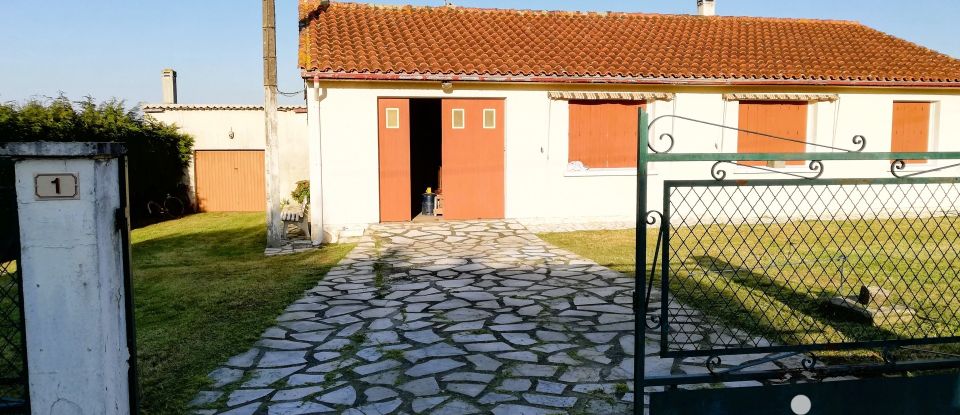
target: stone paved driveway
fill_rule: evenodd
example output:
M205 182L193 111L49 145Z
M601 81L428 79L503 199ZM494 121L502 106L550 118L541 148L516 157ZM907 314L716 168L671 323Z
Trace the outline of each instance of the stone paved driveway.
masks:
M381 414L628 414L632 406L633 352L632 279L547 244L512 221L466 222L374 226L368 237L317 285L286 310L250 351L234 357L211 374L215 388L200 393L194 401L197 414L306 414L310 413ZM666 359L650 366L652 371L703 370Z

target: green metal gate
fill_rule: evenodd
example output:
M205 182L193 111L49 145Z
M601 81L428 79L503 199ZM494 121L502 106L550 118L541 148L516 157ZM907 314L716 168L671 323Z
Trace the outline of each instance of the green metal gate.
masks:
M854 135L848 147L806 143L808 153L673 153L676 142L669 132L652 141L649 134L663 118L704 128L751 133L772 140L798 141L670 114L651 121L643 110L639 113L637 251L637 268L635 300L637 338L656 337L657 355L644 357L644 342L635 342L636 393L652 387L652 414L745 413L745 402L758 409L752 413L849 413L866 407L841 395L873 391L870 404L884 413L925 413L931 410L958 413L956 377L913 377L960 367L960 177L956 173L960 152L903 153L866 152L867 138ZM705 361L705 373L646 375L647 359L692 359ZM673 180L649 178L650 168L684 162L684 177ZM899 394L881 392L890 388L915 391L927 402L903 412ZM710 385L737 381L760 381L787 385L736 389L714 388ZM656 234L653 255L648 255L647 234ZM821 382L847 377L860 379L826 385ZM636 398L636 414L643 414L643 399ZM787 409L789 395L803 405ZM784 163L803 161L800 167L784 167ZM747 360L742 356L760 354L765 357ZM881 376L899 376L864 383ZM673 176L665 166L660 175ZM697 392L680 390L703 387Z
M29 413L28 398L29 398L26 366L26 355L22 289L18 261L20 253L19 231L14 180L13 162L9 159L0 157L0 413Z

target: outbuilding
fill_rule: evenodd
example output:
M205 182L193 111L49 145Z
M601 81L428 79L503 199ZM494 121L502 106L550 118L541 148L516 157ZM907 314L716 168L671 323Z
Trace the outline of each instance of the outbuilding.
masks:
M152 119L174 125L194 138L193 156L186 170L185 178L189 203L196 212L249 212L264 211L266 206L265 171L265 144L264 113L262 106L229 104L181 104L176 102L176 94L166 95L169 102L142 105L141 110ZM281 187L281 199L293 204L290 195L299 182L309 178L306 153L307 145L306 107L300 106L281 106L278 113L278 134L280 142L281 168L279 172Z

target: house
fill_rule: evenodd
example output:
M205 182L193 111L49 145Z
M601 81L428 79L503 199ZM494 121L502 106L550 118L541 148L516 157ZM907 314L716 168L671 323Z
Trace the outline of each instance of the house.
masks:
M421 194L429 187L442 192L445 220L510 218L542 231L569 225L584 228L633 224L636 201L636 110L641 107L655 117L678 115L732 127L790 137L809 144L785 142L677 119L663 119L651 129L651 141L670 133L676 140L675 152L719 153L824 151L812 144L854 149L853 136L867 136L867 151L960 151L960 61L850 21L715 16L711 0L700 0L698 15L563 12L445 7L381 6L312 0L300 0L300 67L307 86L307 107L280 107L281 199L301 180L311 179L311 233L320 242L360 235L370 223L409 221L418 215ZM176 104L175 72L164 71L164 103L143 105L144 112L155 119L176 124L195 137L195 160L188 171L195 202L202 210L263 210L263 114L260 106ZM654 164L649 175L653 189L665 178L709 178L710 163ZM889 164L875 161L828 165L823 177L875 177L889 170ZM732 177L774 177L745 167L731 170ZM800 161L767 167L786 172L808 171Z
M177 96L176 72L170 69L162 71L163 103L141 105L141 109L146 116L162 122L176 125L194 138L194 155L186 171L189 202L196 210L206 212L229 211L265 211L266 202L264 161L265 133L263 106L254 105L218 104L179 104ZM280 106L278 114L278 135L280 142L281 169L279 173L281 186L281 199L291 199L290 194L298 182L310 178L306 155L307 143L306 107L301 106Z
M644 108L653 118L671 114L843 148L857 148L850 140L857 134L868 137L867 151L958 151L960 146L960 66L958 60L851 21L715 16L711 0L700 0L699 15L564 12L443 7L381 6L312 0L300 0L299 62L307 88L307 118L313 235L329 241L360 232L371 223L411 220L417 214L420 195L429 187L442 190L446 220L510 218L538 228L569 222L592 224L633 221L635 211L637 108ZM802 143L784 142L671 118L653 126L652 140L667 132L676 137L676 151L705 153L814 151ZM709 165L654 165L650 178L709 178ZM825 177L882 174L890 164L866 162L826 173ZM772 168L788 171L807 168L792 162ZM757 174L745 169L732 172L733 176Z

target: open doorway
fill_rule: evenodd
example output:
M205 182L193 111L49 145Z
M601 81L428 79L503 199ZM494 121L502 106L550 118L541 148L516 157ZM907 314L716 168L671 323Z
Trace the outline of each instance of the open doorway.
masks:
M451 98L385 98L378 98L379 123L378 137L380 222L430 221L441 219L436 216L421 216L422 195L427 188L438 194L438 206L435 213L447 220L499 219L504 217L504 103L503 99Z
M442 161L442 115L441 111L442 99L410 99L410 184L411 218L416 218L421 212L422 195L428 188L437 193L440 189L440 172Z

